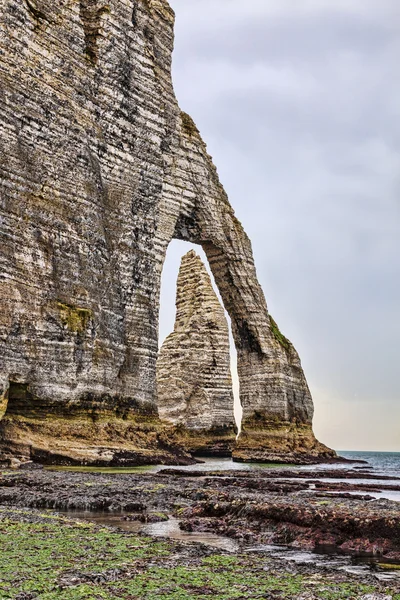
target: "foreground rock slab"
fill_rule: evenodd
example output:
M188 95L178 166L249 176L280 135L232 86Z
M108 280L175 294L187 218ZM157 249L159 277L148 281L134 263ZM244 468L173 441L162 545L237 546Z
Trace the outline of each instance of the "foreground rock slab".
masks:
M166 339L160 350L157 365L157 382L158 408L161 419L176 426L175 438L182 444L185 450L201 454L223 456L230 456L236 437L236 428L233 410L234 404L230 366L230 348L228 324L222 307L213 288L210 277L201 259L193 250L182 258L177 282L176 317L174 331Z

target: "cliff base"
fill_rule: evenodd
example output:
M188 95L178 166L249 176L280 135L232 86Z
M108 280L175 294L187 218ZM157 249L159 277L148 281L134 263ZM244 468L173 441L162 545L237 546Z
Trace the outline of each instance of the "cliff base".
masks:
M186 428L182 426L178 426L170 430L169 437L172 440L187 453L193 455L209 457L231 457L236 441L237 431L234 426L229 426L217 428L195 430Z
M92 397L60 404L33 398L28 394L21 394L20 400L15 399L8 407L4 417L0 422L0 458L3 463L32 460L44 464L110 466L131 466L147 464L185 465L193 464L194 460L174 441L159 418L156 410L152 405L140 404L131 400L109 397Z
M243 429L238 439L232 455L233 460L237 462L250 462L296 464L310 464L322 462L337 458L336 452L318 441L315 436L311 424L300 424L293 422L281 422L274 420L269 420L260 416L244 421L242 425Z

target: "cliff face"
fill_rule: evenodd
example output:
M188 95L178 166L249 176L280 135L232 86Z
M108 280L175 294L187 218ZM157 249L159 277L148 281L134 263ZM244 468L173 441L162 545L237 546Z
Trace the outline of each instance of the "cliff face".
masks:
M244 405L242 426L242 430L234 448L233 459L239 462L276 462L301 464L335 457L336 453L321 443L315 438L312 427L313 405L311 395L303 372L298 354L291 342L283 335L273 318L269 314L270 348L269 359L251 356L251 360L256 359L257 367L252 371L253 375L263 364L272 377L266 389L265 401L257 401L257 396L251 397L249 402ZM276 377L281 377L281 382L277 381ZM240 379L242 385L243 375Z
M182 258L177 284L176 315L174 330L166 339L161 348L157 363L157 382L158 408L161 419L177 426L175 438L187 451L206 454L230 456L236 437L236 429L233 410L232 382L230 368L230 347L228 326L224 311L213 289L211 280L203 263L193 250Z
M0 437L5 449L27 455L72 457L77 460L115 461L124 451L154 453L160 445L155 382L160 277L166 250L172 237L202 244L231 319L236 343L246 437L242 436L242 454L270 446L269 424L278 422L284 440L293 440L300 430L314 444L311 428L312 402L296 352L277 341L257 278L249 239L236 219L194 122L178 108L171 82L174 14L165 0L59 0L2 0L0 30L0 118L1 301L0 324L1 358L0 371Z

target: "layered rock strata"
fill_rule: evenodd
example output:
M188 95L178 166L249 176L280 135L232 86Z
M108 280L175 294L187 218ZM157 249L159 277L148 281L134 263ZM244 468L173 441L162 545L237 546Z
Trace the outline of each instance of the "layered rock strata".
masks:
M160 441L156 402L156 365L160 276L168 244L174 237L203 245L225 306L230 314L237 351L244 421L239 458L268 450L280 439L278 454L289 451L324 453L311 434L312 402L297 354L276 338L257 277L250 242L229 203L211 159L192 119L179 109L172 86L171 73L174 15L166 0L3 0L0 10L0 203L1 235L0 390L1 406L0 437L4 448L26 455L60 456L80 460L113 460L123 451L151 453L157 448L171 456Z
M232 381L230 367L230 346L228 325L224 311L213 288L210 277L201 259L193 250L182 258L177 283L176 316L174 330L166 339L161 348L157 363L157 382L158 408L161 419L175 426L175 439L184 446L185 450L198 454L230 456L236 437L236 430L233 407Z
M271 315L267 315L270 335L270 346L268 362L265 356L263 361L268 364L270 380L266 389L266 396L263 403L255 395L244 404L242 430L235 447L232 458L239 462L270 462L307 464L334 458L336 453L316 439L312 429L313 405L308 385L301 366L299 355L290 340L283 335ZM257 363L261 359L257 356ZM242 385L243 375L240 379Z

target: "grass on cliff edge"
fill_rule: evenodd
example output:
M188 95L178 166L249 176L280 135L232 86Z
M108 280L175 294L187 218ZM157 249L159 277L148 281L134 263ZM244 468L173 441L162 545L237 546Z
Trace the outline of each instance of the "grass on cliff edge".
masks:
M208 600L212 596L214 600L254 599L258 598L293 599L310 590L320 600L335 600L354 599L375 591L373 587L352 582L338 583L325 576L299 576L284 572L275 572L273 562L267 557L256 555L237 556L218 554L203 558L185 558L177 544L122 533L88 523L79 522L33 511L2 509L0 511L0 599L53 600L192 600ZM400 600L400 593L393 596L394 600Z

